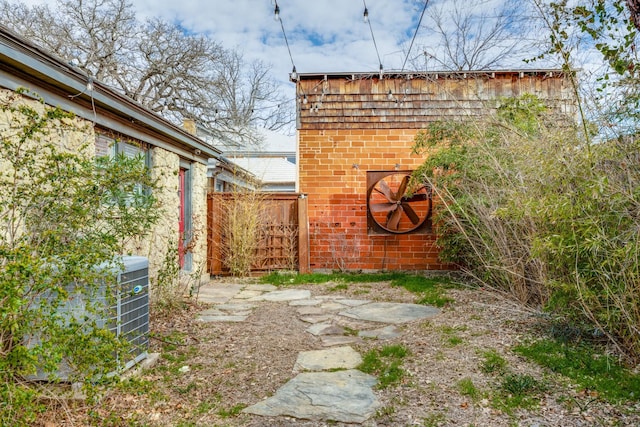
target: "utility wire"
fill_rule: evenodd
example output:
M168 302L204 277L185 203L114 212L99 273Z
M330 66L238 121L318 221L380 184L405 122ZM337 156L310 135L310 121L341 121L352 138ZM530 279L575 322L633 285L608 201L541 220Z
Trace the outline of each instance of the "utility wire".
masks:
M283 21L280 15L280 9L278 5L277 1L278 0L274 1L275 6L274 13L274 18L280 22L281 27L283 35L288 52L292 64L293 70L294 73L295 71L295 64L292 55L290 47L288 41L283 23Z
M425 0L425 2L419 21L417 25L406 56L402 66L401 73L404 71L405 67L407 61L411 51L419 29L429 2L429 0Z
M365 0L363 0L363 4L365 9L365 12L364 16L369 26L374 46L377 56L379 63L380 72L382 73L383 67L376 41L372 27L370 19L368 19L368 9Z

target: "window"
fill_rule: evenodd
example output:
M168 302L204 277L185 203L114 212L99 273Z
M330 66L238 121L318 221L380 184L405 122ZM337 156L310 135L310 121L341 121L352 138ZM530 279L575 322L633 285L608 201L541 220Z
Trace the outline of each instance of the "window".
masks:
M151 168L151 152L147 143L128 141L122 141L121 139L105 135L106 134L98 134L96 138L96 156L114 156L121 153L130 158L134 157L141 154L144 156L147 167Z
M133 158L142 154L146 167L150 169L152 165L151 156L151 152L148 144L140 142L128 141L123 141L117 138L103 134L97 134L95 146L96 146L96 157L107 156L114 157L117 155L121 154L129 158ZM143 194L149 191L149 189L141 184L138 184L134 186L133 194ZM135 196L131 195L131 199L128 200L129 203Z

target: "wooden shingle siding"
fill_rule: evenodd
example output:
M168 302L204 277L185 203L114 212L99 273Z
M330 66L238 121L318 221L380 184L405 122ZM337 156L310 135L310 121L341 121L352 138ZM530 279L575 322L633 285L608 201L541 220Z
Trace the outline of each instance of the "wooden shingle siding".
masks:
M496 109L498 98L518 96L527 93L537 95L556 111L570 115L575 113L572 90L566 74L560 72L546 71L515 72L478 72L439 74L407 74L384 76L382 80L377 76L329 75L300 76L297 86L298 106L298 130L323 129L421 129L429 122L440 120L463 120L486 115Z

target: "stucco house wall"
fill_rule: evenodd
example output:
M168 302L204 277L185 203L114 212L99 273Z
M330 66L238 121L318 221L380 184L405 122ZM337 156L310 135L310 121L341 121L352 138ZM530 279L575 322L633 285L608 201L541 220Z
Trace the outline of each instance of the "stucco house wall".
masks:
M194 284L208 280L206 269L207 242L205 225L206 211L207 161L211 158L218 158L220 152L182 129L97 81L89 88L87 75L27 41L0 27L0 98L13 97L18 102L26 102L41 110L46 107L40 103L15 92L19 89L27 89L42 99L47 106L55 106L75 114L73 130L66 130L50 136L60 147L76 151L79 146L84 146L88 155L104 155L110 149L103 142L96 144L101 135L111 140L116 140L142 146L150 155L151 174L158 180L159 189L154 193L161 205L161 216L156 226L143 241L130 243L130 253L149 257L151 277L155 276L165 260L176 249L180 235L178 228L180 198L178 194L180 169L187 170L188 207L190 228L185 232L193 244L186 244L190 251L183 273L191 275ZM0 115L0 131L10 123L11 118L5 113Z

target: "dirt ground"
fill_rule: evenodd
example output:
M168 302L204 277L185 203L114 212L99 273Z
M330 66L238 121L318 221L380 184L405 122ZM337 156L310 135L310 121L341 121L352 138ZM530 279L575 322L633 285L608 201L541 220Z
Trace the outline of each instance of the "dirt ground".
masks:
M568 380L548 372L512 352L513 346L529 337L541 320L538 315L483 289L457 288L446 291L453 301L435 318L402 326L402 337L387 341L363 340L351 346L361 353L390 344L400 344L410 350L402 365L406 373L401 383L376 392L382 404L376 415L362 425L372 426L640 426L640 407L613 406L602 402L594 394L571 385ZM202 323L195 320L196 313L208 306L192 301L184 308L162 313L152 313L152 351L162 353L155 366L110 392L97 405L53 403L40 422L47 427L79 425L132 426L345 426L337 422L301 420L287 417L267 418L239 413L241 409L272 395L294 375L292 369L299 351L322 349L320 338L304 331L310 325L298 319L296 308L281 302L261 302L244 323ZM533 407L508 413L496 408L495 399L498 393L499 375L482 371L483 352L494 350L506 360L510 372L531 375L548 386ZM313 295L331 294L378 301L414 302L416 294L382 283L348 284L347 289L337 289L335 284L297 286L311 290ZM478 392L473 398L461 393L460 380L472 382Z

